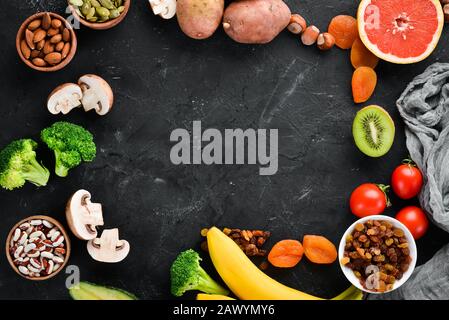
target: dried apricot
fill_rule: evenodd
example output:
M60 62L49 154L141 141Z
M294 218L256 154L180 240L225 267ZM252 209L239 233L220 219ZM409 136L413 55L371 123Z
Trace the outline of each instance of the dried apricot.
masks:
M300 262L302 258L304 250L302 245L299 241L295 240L282 240L275 244L271 250L268 256L268 260L273 266L283 268L288 268L293 267Z
M328 32L334 36L336 45L342 49L347 49L351 48L354 42L358 36L358 30L357 21L354 17L346 15L338 15L332 19L330 23L328 28Z
M368 50L360 39L361 38L357 38L354 42L351 48L351 52L350 57L352 65L355 69L359 67L365 66L374 69L377 65L380 59Z
M334 262L337 258L337 252L336 248L333 243L326 238L322 236L312 235L305 235L303 239L304 253L309 260L314 263L321 264L329 264Z
M374 91L377 83L377 74L372 68L368 67L359 67L354 71L352 79L352 88L353 98L355 103L362 103L366 101L370 98Z

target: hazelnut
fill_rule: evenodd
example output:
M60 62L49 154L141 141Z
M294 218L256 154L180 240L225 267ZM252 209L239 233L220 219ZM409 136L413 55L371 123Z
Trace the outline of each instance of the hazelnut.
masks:
M287 28L291 33L295 34L299 34L303 33L307 26L306 22L304 18L298 14L292 14L290 20L290 22Z
M329 33L322 33L318 36L317 41L317 45L320 50L325 51L331 49L335 44L335 40L334 36Z
M310 25L312 26L307 27L303 33L301 37L303 44L308 46L312 45L316 42L320 32L318 28L316 26Z

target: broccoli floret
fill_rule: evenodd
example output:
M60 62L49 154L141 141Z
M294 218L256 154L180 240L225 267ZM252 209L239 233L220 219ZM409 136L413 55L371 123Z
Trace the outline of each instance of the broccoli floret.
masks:
M171 276L171 293L175 296L182 296L186 291L193 290L198 290L205 293L212 294L226 295L230 292L225 289L212 279L200 265L201 258L198 253L191 249L180 253L172 265L170 270Z
M56 122L50 127L42 130L41 135L42 140L50 149L54 151L56 161L55 172L59 177L67 177L69 170L79 165L83 161L88 162L93 161L96 155L96 147L91 133L82 127L68 122Z
M30 139L14 140L0 152L0 185L7 190L11 190L22 187L27 180L37 186L45 186L48 181L50 173L46 168L38 163L36 159L36 154L34 150L37 148L37 143Z

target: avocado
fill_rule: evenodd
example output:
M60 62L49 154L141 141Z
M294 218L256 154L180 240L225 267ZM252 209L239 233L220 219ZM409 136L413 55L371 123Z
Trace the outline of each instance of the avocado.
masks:
M130 293L120 289L98 285L91 283L83 281L78 284L73 286L69 288L69 293L73 300L138 300L137 297Z

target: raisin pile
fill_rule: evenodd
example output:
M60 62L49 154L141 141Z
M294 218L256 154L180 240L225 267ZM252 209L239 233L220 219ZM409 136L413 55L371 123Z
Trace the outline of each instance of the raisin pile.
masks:
M344 256L341 261L342 264L351 269L364 287L369 290L379 292L384 292L392 289L395 281L401 279L403 275L408 269L412 260L410 253L409 244L402 229L394 227L390 222L379 220L369 220L364 223L360 223L356 225L352 233L347 237L346 242Z

